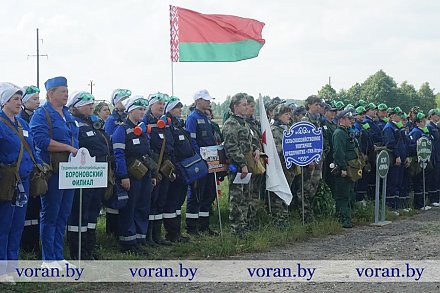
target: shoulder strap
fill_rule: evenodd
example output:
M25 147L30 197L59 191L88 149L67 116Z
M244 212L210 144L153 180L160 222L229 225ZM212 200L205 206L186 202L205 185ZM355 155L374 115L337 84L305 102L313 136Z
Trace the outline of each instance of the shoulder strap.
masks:
M21 142L20 146L20 150L19 155L17 161L17 177L23 156L23 146L25 147L34 163L35 163L35 161L32 153L30 150L29 146L25 140L21 132L16 129L10 122L2 117L0 117L0 120L6 124L9 128L15 132L16 132L19 137ZM20 130L21 128L21 126L19 122L17 121L19 128Z
M33 163L37 165L37 164L34 157L29 145L26 141L23 135L22 129L23 129L19 121L17 119L18 129L18 130L7 120L2 117L0 117L0 120L4 122L10 129L17 133L17 134L21 141L21 143L29 154L31 159L33 162Z
M162 144L157 165L158 165L158 171L160 168L162 163L164 151L165 150L166 138L164 134L163 144L162 142Z
M43 108L45 112L46 119L48 123L49 129L49 135L52 140L53 134L52 121L49 114L47 109L44 106Z

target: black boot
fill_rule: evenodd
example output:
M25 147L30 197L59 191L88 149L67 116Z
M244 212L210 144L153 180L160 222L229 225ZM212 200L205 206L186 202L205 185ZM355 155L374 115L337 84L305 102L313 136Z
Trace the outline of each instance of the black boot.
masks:
M96 251L96 229L88 229L87 232L87 241L84 245L86 249L88 258L89 260L93 260L100 259L100 258Z
M119 214L117 214L106 212L106 234L112 235L117 238L118 238L119 233L118 230L118 224Z
M207 234L211 236L217 236L218 234L218 233L210 229L209 224L209 217L199 217L200 231L201 232Z
M198 219L196 218L197 219L190 218L186 218L186 229L188 234L194 235L196 236L200 234L199 232L198 225Z
M190 237L182 235L181 230L181 215L178 215L175 220L176 229L179 242L188 242L190 239Z
M153 241L160 245L168 246L172 245L172 243L162 238L161 235L162 220L158 220L154 221L154 222L152 234Z
M78 258L79 238L78 232L74 232L68 231L68 235L67 236L69 244L70 255L70 259L75 260L79 259ZM86 247L87 243L87 239L86 234L84 231L81 236L82 236L81 243L81 259L88 259L88 255Z
M153 247L157 247L158 245L153 239L153 226L155 222L150 220L149 223L147 232L146 243L149 246Z
M165 235L165 239L172 242L178 242L178 237L176 223L176 218L167 218L169 219L164 219L163 222L166 233Z

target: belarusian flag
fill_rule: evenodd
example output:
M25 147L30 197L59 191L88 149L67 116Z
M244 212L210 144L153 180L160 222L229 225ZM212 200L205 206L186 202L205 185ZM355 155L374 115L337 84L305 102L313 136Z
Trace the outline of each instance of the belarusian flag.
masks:
M229 15L209 14L203 14L190 10L174 6L170 6L171 46L171 60L174 62L219 62L238 61L253 58L258 56L259 52L265 41L262 37L262 30L265 24L256 20Z

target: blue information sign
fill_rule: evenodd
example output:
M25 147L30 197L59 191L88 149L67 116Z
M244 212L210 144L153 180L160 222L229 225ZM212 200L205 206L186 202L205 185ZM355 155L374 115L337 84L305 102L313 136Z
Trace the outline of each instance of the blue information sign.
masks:
M287 169L291 167L292 163L301 166L305 166L314 161L319 162L321 159L323 148L323 137L321 128L316 128L315 125L307 121L302 121L294 124L288 131L284 131L282 147Z

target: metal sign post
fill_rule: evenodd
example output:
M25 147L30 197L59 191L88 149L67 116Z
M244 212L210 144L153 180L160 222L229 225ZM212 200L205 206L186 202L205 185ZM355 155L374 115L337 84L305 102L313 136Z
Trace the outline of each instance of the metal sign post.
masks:
M323 145L323 137L321 128L316 128L316 126L310 122L306 121L302 121L294 124L288 131L284 131L282 143L282 147L287 169L290 169L294 163L295 164L302 167L301 180L302 216L303 226L305 223L305 218L304 214L305 210L304 197L304 167L314 162L318 163L322 159Z
M223 145L216 145L214 146L200 147L200 154L203 160L207 161L209 173L214 173L214 177L216 189L216 197L218 212L219 222L221 237L223 238L222 220L220 210L220 205L218 197L217 174L217 172L223 172L228 170L228 166L225 161L226 157L224 147Z
M108 166L108 162L95 162L95 157L91 157L87 148L80 148L78 151L76 156L71 157L69 162L64 162L60 163L59 172L59 189L79 189L79 207L78 242L78 255L79 267L80 265L81 258L82 218L82 206L83 188L94 188L107 187L108 179L107 181Z
M377 156L376 163L376 177L375 200L375 209L374 216L375 214L374 223L371 225L378 226L383 226L387 225L391 223L391 221L385 221L386 199L386 193L387 175L389 170L390 164L390 158L388 152L385 150L381 150ZM382 178L382 200L380 200L380 184Z
M423 183L423 195L424 205L422 209L420 210L426 210L424 211L431 209L426 206L426 193L425 180L426 182L425 174L425 170L430 159L432 151L432 142L427 137L423 136L417 140L417 156L418 162L419 162L422 169Z

